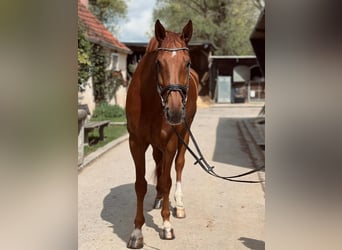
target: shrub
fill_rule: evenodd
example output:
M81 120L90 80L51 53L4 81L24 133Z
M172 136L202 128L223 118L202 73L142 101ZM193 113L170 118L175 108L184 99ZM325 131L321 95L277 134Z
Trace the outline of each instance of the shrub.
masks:
M125 115L125 113L124 109L117 105L111 105L107 103L103 102L99 104L98 104L95 109L93 114L93 118L97 119L97 120L101 119L102 120L111 119L115 117L121 117Z

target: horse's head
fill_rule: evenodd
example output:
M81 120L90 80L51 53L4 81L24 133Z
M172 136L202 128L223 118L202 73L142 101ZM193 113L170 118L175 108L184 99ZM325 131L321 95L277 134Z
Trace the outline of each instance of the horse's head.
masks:
M190 74L190 59L189 50L187 46L192 36L192 23L190 20L184 27L182 33L175 33L165 30L161 23L157 20L155 24L155 37L158 42L158 53L156 59L156 71L157 87L162 103L164 109L164 113L167 120L171 125L181 124L185 116L185 105L187 100Z

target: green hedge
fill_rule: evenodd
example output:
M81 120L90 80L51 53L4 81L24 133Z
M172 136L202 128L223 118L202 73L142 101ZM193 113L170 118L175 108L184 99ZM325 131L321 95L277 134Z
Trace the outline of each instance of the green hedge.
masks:
M93 113L92 119L93 118L97 120L105 120L112 119L116 117L121 117L125 116L125 110L119 106L117 105L111 105L107 103L104 102L97 105Z

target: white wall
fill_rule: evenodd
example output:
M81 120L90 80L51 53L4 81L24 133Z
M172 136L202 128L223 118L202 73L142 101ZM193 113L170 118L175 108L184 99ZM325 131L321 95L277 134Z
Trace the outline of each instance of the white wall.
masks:
M122 86L121 85L116 93L116 96L110 100L109 101L110 104L116 104L122 107L123 108L125 108L126 99L127 91L127 87ZM120 52L119 57L119 69L121 70L124 80L127 81L127 54L121 54Z
M79 104L87 104L92 116L95 106L95 104L93 90L92 80L91 76L88 80L87 85L84 92L78 92L78 98Z
M80 104L87 104L92 115L96 105L95 104L93 91L92 78L90 78L84 92L79 92L78 95L78 99ZM116 93L116 96L114 97L110 100L107 102L113 105L117 104L123 108L125 108L126 99L127 91L127 87L122 86L121 85ZM119 53L118 52L119 58L119 68L121 71L124 79L127 80L127 54ZM112 51L107 50L108 56L109 58L112 52Z

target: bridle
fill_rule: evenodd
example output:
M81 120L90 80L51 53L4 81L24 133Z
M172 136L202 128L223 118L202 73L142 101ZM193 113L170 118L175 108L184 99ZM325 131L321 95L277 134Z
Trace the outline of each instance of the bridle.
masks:
M167 86L163 87L160 84L158 80L158 76L159 66L157 62L155 64L156 69L155 72L156 72L157 90L161 99L162 106L164 107L166 106L166 102L163 95L167 94L166 98L166 100L171 91L175 91L179 92L182 98L182 103L184 108L187 100L187 95L189 87L190 73L190 64L187 65L188 71L187 83L185 86L179 83L169 83ZM189 51L189 48L185 47L177 48L164 48L160 47L162 48L157 48L157 51L162 51L175 52L184 50Z

